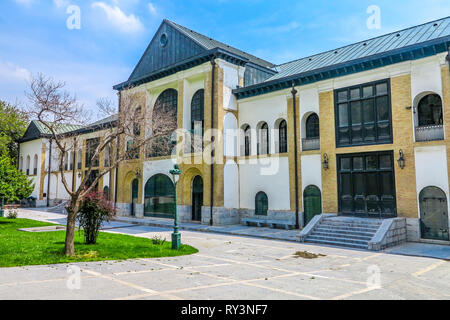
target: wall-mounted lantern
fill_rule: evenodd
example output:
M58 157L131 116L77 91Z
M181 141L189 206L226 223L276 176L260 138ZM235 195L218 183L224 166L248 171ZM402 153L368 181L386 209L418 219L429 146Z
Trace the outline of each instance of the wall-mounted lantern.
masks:
M82 177L82 173L80 172L78 172L78 178L81 178Z
M398 164L401 169L403 169L405 166L405 161L404 154L401 148L399 151L399 157L397 161Z
M323 163L322 161L323 169L326 170L329 168L329 162L327 153L324 153L323 158Z

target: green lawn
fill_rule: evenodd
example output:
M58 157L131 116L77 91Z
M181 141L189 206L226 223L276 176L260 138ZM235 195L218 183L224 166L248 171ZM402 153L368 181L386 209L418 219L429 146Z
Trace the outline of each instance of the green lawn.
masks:
M198 250L188 245L184 245L178 250L172 250L170 239L161 245L157 245L153 244L151 239L135 237L133 236L100 232L96 245L84 245L83 233L76 231L75 238L75 257L66 257L63 253L65 235L65 231L45 232L28 232L18 231L19 228L24 228L48 226L52 224L26 219L12 219L0 218L0 267L7 267L31 265L54 264L59 263L93 261L110 260L121 260L135 258L150 258L185 255L196 253Z

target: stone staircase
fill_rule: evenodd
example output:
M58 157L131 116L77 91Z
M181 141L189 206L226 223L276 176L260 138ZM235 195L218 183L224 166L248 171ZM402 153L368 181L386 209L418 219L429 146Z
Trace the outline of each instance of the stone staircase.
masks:
M376 219L335 216L322 218L309 234L305 238L305 242L331 245L347 247L363 249L368 249L369 243L382 224L382 220Z

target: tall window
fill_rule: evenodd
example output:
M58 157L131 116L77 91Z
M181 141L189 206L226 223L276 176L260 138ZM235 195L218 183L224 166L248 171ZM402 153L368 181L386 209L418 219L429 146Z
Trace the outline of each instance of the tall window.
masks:
M33 164L34 162L33 169L33 175L37 175L38 159L38 157L35 153L34 158Z
M244 129L244 155L249 157L250 153L251 133L250 127L248 124Z
M135 116L134 120L136 121L133 126L133 132L134 136L140 136L141 128L141 127L139 122L141 118L141 114L142 110L141 107L137 107L135 111Z
M196 152L202 150L203 146L204 122L204 90L200 88L194 95L191 102L191 130L192 136L191 147L192 145L191 151Z
M82 152L80 149L77 153L77 169L81 169L82 167Z
M23 156L20 157L19 166L19 171L23 171Z
M389 79L342 89L335 90L336 139L336 143L338 147L354 145L392 143L391 104L390 84Z
M87 168L91 166L94 167L98 167L99 165L99 159L98 154L94 159L93 157L98 146L100 142L100 138L95 138L91 139L87 139L86 142L85 166Z
M319 118L317 114L313 113L314 114L309 115L307 119L306 120L306 138L318 138L320 134L319 125Z
M111 165L112 149L111 144L109 144L105 147L104 152L104 165L105 167L109 167Z
M443 123L442 102L440 96L436 94L429 94L421 99L418 105L418 114L419 126L436 125L442 125Z
M29 175L30 175L30 156L28 155L26 159L26 174Z
M269 152L269 132L267 123L263 123L259 129L258 132L258 154L268 154Z
M255 215L267 215L268 207L268 198L266 194L266 193L262 192L258 192L255 197Z
M153 108L152 121L152 126L153 134L158 135L158 132L169 132L169 133L156 139L152 140L151 144L148 149L147 157L153 157L170 155L171 152L174 145L171 140L172 133L177 127L177 115L178 93L175 89L167 89L160 94Z
M286 153L287 151L287 122L284 120L282 120L279 125L279 153Z

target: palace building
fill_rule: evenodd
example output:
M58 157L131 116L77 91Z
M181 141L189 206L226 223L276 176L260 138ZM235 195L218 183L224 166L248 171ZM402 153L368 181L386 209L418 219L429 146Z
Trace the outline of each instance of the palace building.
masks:
M139 95L146 112L155 113L163 106L177 111L173 121L181 129L204 138L200 148L185 148L173 155L142 151L135 158L122 162L118 168L100 179L98 188L117 204L120 216L172 218L175 208L175 187L169 172L177 161L182 172L177 187L177 208L181 221L198 221L203 224L228 225L254 222L284 227L301 227L323 223L330 213L342 217L363 218L388 227L401 220L408 240L415 241L422 239L449 241L450 93L450 17L441 19L279 65L274 64L215 40L168 20L164 20L128 79L113 87L121 95L131 93ZM68 198L60 179L57 164L50 161L51 139L44 126L33 120L20 143L19 168L34 178L37 206L52 206ZM68 154L65 163L67 179L76 187L84 173L88 158L84 150L78 154ZM66 126L61 132L77 132L88 144L102 138L102 123L114 123L113 117L85 126ZM100 169L108 165L109 157L103 154L95 165Z

